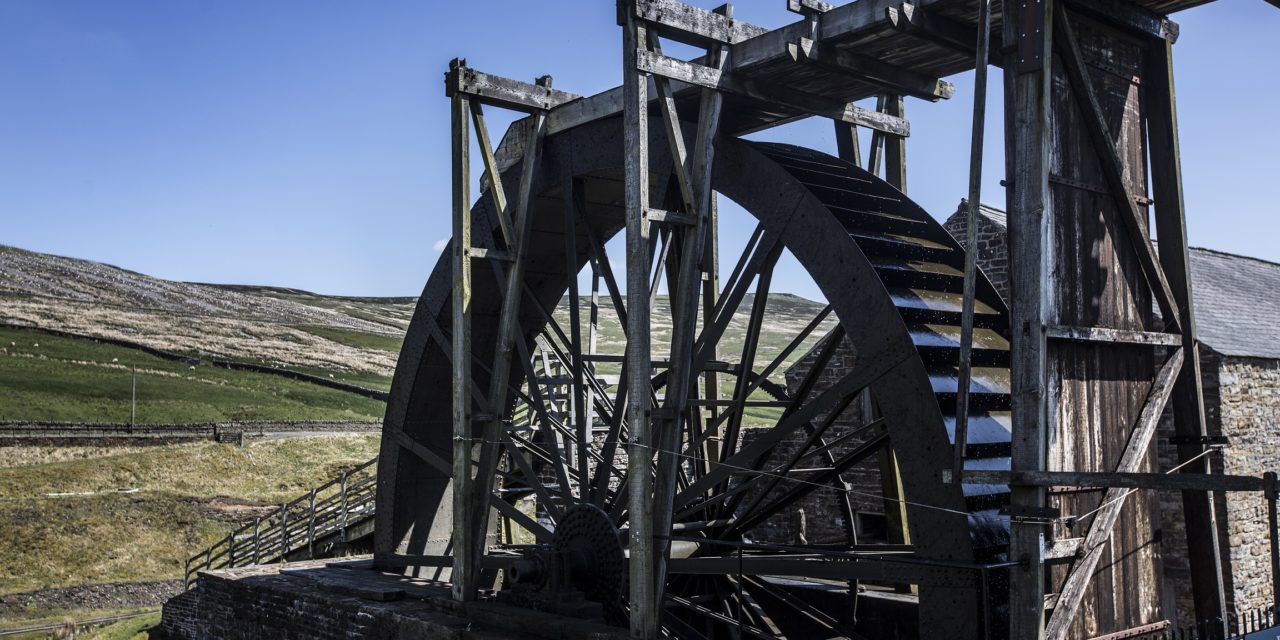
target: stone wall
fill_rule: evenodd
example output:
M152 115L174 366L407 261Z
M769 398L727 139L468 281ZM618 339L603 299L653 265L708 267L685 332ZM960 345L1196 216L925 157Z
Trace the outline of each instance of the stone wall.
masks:
M977 261L979 268L1005 301L1009 300L1009 274L1006 244L1006 228L1002 222L993 221L989 216L996 215L987 209L988 213L979 212L976 242L979 252ZM964 200L957 211L942 225L964 247L967 227L967 217ZM999 220L1003 220L1003 214L999 214Z
M862 539L876 539L878 531L865 528L856 521L858 513L871 514L873 520L884 513L878 457L873 456L840 475L849 491L838 489L832 486L816 487L793 508L785 509L751 530L751 537L756 541L780 544L816 544L845 541L851 525ZM837 349L814 383L811 395L820 393L854 368L855 356L853 346L846 340ZM865 423L866 398L861 396L849 404L823 433L824 442L832 442L850 434ZM788 392L794 394L812 368L825 342L813 348L786 372ZM802 428L784 440L775 448L768 461L768 468L776 468L786 462L804 443L810 434ZM864 443L873 436L868 432L854 434L829 449L834 459L838 459ZM823 455L803 458L795 467L806 469L828 466ZM769 500L796 486L794 482L781 481L771 493ZM743 446L748 445L763 429L743 428ZM814 426L820 425L830 415L821 415L812 422ZM849 523L850 507L855 515L855 522ZM754 495L743 502L744 507L754 499Z
M199 573L195 587L169 600L164 606L160 628L165 637L180 640L256 640L263 638L287 640L395 640L405 638L428 640L497 640L573 638L625 639L626 630L583 619L565 617L484 600L462 603L452 600L448 585L374 571L361 561L312 561L279 565L264 565Z
M1230 448L1224 459L1224 471L1229 474L1259 476L1266 472L1280 470L1280 362L1253 358L1223 357L1217 368L1219 388L1218 406L1221 429L1230 439ZM1224 542L1229 544L1230 578L1227 605L1237 611L1245 611L1271 605L1272 601L1272 578L1270 568L1270 540L1265 499L1260 493L1228 493L1225 500L1226 523Z

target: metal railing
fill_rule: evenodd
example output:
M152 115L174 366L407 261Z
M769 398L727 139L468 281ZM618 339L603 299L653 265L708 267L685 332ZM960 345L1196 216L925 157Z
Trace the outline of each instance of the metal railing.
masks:
M317 541L339 533L344 544L351 525L373 516L375 507L377 457L344 473L340 477L313 489L269 514L239 528L203 551L187 559L184 565L184 584L190 588L198 571L271 563L287 559L290 554L304 550L307 558L315 557Z

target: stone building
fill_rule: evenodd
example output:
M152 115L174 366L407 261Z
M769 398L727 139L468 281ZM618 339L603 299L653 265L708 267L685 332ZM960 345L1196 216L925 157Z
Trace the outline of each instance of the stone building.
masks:
M1280 264L1199 248L1190 249L1190 267L1200 352L1207 424L1211 435L1225 436L1230 444L1214 461L1215 472L1256 476L1280 469L1280 321ZM1266 504L1260 493L1230 493L1217 495L1215 502L1223 556L1224 582L1229 609L1242 613L1272 604L1272 582ZM1160 493L1164 534L1162 544L1163 568L1181 612L1190 611L1189 573L1179 494ZM1007 300L1008 296L1008 271L1005 212L985 206L979 208L977 235L978 265ZM1167 470L1176 465L1176 452L1168 440L1173 434L1172 420L1166 415L1158 433L1160 466ZM966 224L965 202L943 225L964 245Z

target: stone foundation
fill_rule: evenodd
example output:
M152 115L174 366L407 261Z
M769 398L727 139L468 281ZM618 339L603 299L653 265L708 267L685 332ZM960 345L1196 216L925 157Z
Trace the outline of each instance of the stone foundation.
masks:
M194 587L168 601L164 606L161 628L167 637L183 639L240 640L271 638L286 640L331 639L514 640L518 638L554 638L592 640L623 640L628 631L602 624L516 608L487 601L459 603L450 599L449 585L374 571L367 560L335 562L321 561L250 567L201 573Z

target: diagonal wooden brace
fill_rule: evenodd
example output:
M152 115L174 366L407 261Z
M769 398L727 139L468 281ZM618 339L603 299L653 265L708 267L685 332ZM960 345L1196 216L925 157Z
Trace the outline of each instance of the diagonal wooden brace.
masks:
M1045 640L1061 640L1065 638L1078 611L1090 580L1105 548L1127 497L1134 489L1111 488L1106 493L1101 506L1090 526L1081 549L1082 556L1074 563L1058 598L1056 607L1046 626ZM1121 473L1131 473L1136 471L1147 454L1152 437L1169 398L1184 360L1184 349L1174 351L1158 373L1116 470Z
M1130 196L1123 175L1123 165L1081 54L1074 32L1061 5L1057 5L1057 12L1053 21L1055 33L1054 44L1062 49L1062 60L1085 120L1087 130L1098 153L1102 170L1106 178L1121 220L1137 257L1144 276L1152 290L1168 329L1177 331L1179 327L1178 306L1143 223L1146 217Z

